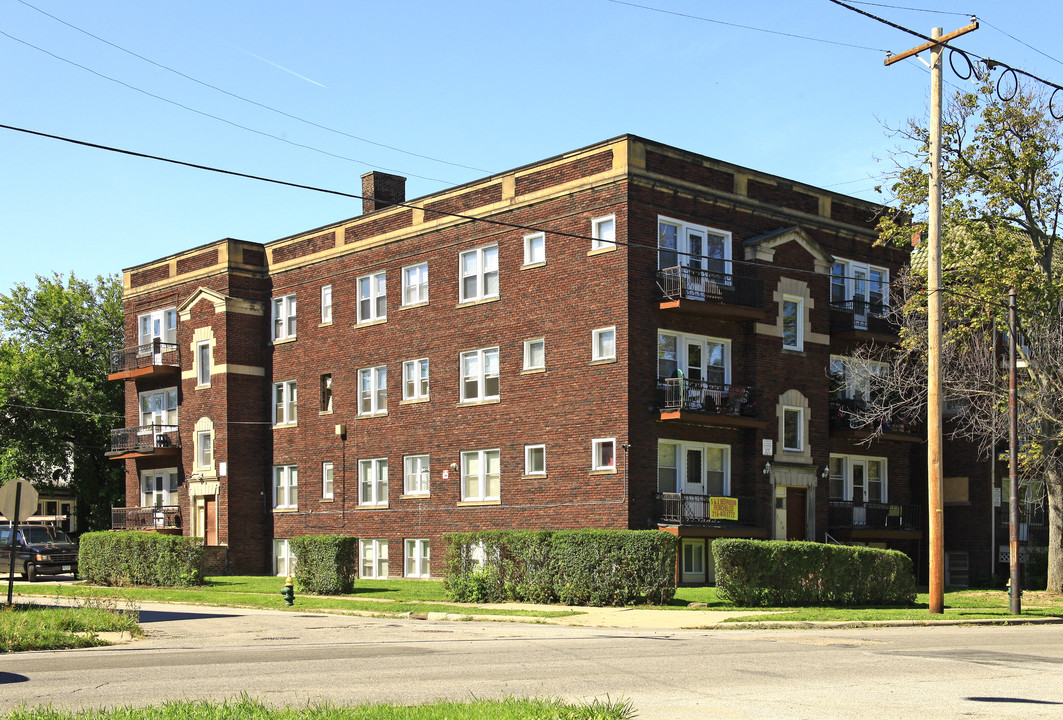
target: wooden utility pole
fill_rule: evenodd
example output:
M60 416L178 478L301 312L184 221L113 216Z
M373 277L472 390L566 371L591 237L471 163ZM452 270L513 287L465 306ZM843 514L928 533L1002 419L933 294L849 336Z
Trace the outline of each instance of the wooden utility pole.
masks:
M942 43L979 28L976 21L967 26L943 36L941 28L934 28L931 33L931 41L886 59L886 66L917 54L927 49L931 49L931 98L929 150L930 158L928 212L928 424L928 500L929 520L928 533L929 555L929 612L935 614L944 613L944 549L942 445L943 427L943 401L941 389L941 349L942 327L941 296L941 132L942 110Z
M1008 398L1009 422L1009 569L1009 612L1016 615L1021 614L1021 594L1019 544L1018 483L1018 455L1017 370L1017 290L1012 288L1009 295L1009 390Z

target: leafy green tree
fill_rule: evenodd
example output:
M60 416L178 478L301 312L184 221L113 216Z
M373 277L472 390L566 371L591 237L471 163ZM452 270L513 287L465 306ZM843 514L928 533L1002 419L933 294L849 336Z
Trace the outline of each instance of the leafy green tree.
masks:
M949 104L943 124L942 163L942 238L944 341L942 362L945 392L954 412L949 427L954 435L977 440L987 454L997 452L1007 437L1007 380L999 368L1000 351L1007 328L1006 306L1010 289L1017 288L1025 365L1019 377L1019 399L1022 422L1021 477L1028 487L1043 488L1048 506L1049 542L1048 591L1063 593L1063 324L1061 320L1063 285L1056 253L1063 186L1060 170L1063 130L1052 114L1051 98L1033 88L1019 86L1011 99L1002 100L987 77L976 92L959 92ZM925 411L926 298L924 257L914 253L912 281L894 295L901 296L902 344L873 411L881 415ZM925 231L928 193L928 131L921 121L910 121L898 134L903 144L891 155L895 165L890 184L896 213L883 218L880 229L882 241L908 245L914 229Z
M118 276L98 277L94 284L71 275L38 276L35 288L19 283L7 294L0 294L0 479L27 478L43 493L63 484L71 490L76 500L79 530L110 528L110 507L120 501L124 491L123 464L106 459L111 429L120 424L124 413L124 385L107 380L110 352L122 348L122 286Z

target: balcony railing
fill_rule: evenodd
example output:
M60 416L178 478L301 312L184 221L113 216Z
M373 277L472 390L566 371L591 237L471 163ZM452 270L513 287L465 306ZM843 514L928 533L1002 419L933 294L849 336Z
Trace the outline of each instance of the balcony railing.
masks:
M715 496L699 494L660 492L655 495L657 520L662 523L686 525L739 525L750 526L755 525L755 503L753 497ZM737 517L730 512L737 504Z
M757 308L763 307L763 281L759 278L730 274L680 266L661 269L657 274L657 284L664 300L675 300L688 299Z
M112 530L142 530L179 529L181 525L181 519L180 508L176 506L162 506L158 507L122 507L112 508Z
M859 503L849 500L829 500L828 528L914 530L922 528L923 515L921 506L870 502Z
M148 453L158 450L166 450L180 448L180 437L177 425L146 425L142 426L114 429L111 432L111 453L135 452Z
M878 419L870 423L864 421L859 418L860 413L864 412L867 406L866 400L852 398L832 398L829 403L829 423L831 431L841 431L850 430L865 431L869 434L880 429L883 434L889 433L919 435L924 432L924 426L920 423L889 419L884 420Z
M898 329L895 323L889 319L890 306L881 302L871 302L863 300L831 301L830 327L831 333L858 331L882 335L897 335Z
M133 376L135 374L147 374L158 368L170 369L180 369L180 354L178 345L174 343L166 343L155 337L153 342L130 347L111 352L109 378Z
M658 381L664 385L664 407L666 411L684 410L708 414L755 417L755 405L753 389L747 386L713 383L701 380L694 380L683 378L665 378Z

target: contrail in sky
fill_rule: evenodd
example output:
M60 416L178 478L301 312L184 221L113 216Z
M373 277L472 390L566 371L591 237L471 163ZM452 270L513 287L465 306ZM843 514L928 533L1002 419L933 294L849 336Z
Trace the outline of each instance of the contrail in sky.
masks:
M325 88L326 86L318 82L297 73L290 69L269 60L261 57L252 53L245 53L260 61L268 64L292 75L308 82L319 86Z

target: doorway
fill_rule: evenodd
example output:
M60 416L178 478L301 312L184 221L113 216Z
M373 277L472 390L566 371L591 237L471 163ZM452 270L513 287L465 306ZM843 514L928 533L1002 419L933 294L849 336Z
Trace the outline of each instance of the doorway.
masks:
M807 487L786 487L786 540L807 540L807 523L806 519L807 497Z

